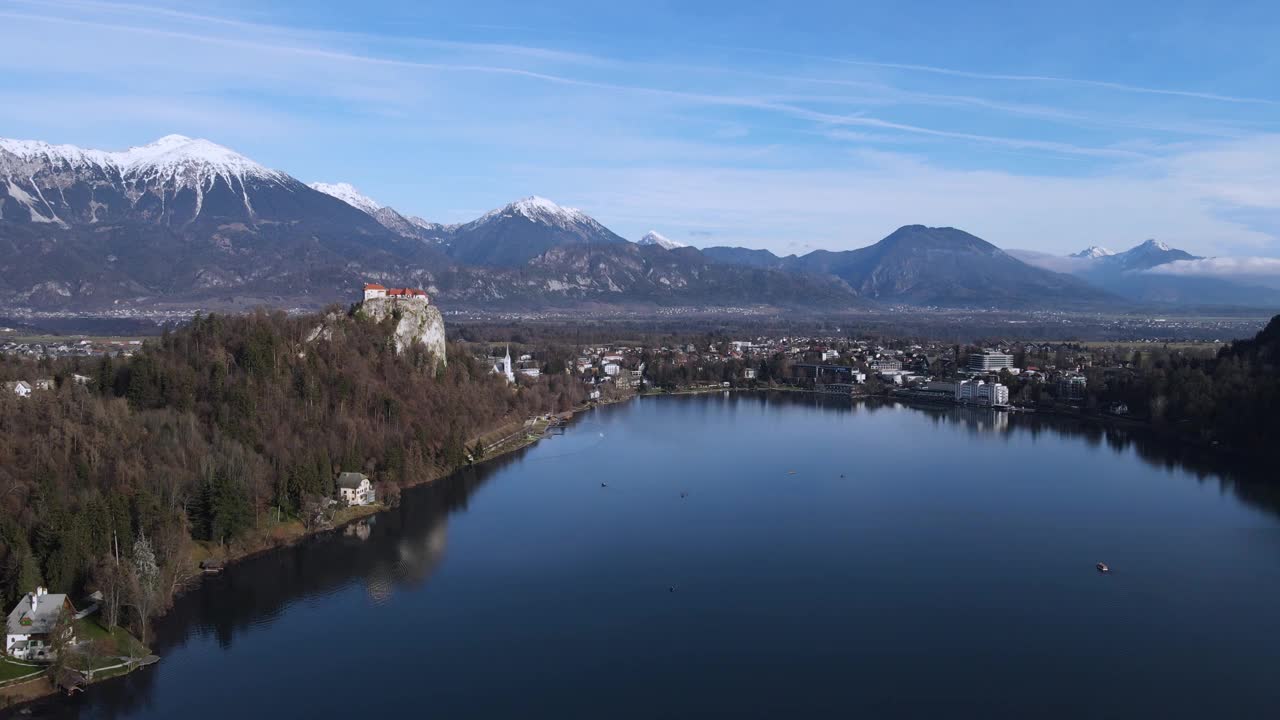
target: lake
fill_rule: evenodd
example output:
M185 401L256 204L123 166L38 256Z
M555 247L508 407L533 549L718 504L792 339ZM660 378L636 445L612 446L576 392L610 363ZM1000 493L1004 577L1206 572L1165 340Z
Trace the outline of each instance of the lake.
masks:
M441 481L405 491L400 506L367 522L246 561L190 590L157 625L158 666L35 708L37 717L128 718L361 717L522 718L787 717L1274 717L1280 696L1280 525L1276 485L1209 469L1213 465L1141 436L992 411L854 404L804 395L726 394L641 399L579 415L563 435Z

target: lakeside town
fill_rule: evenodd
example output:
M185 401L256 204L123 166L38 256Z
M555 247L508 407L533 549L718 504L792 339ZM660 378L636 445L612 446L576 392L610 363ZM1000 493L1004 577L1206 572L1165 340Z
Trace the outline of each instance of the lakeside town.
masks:
M589 386L591 399L611 399L639 391L656 392L721 389L786 389L853 398L879 396L911 401L940 402L1008 409L1064 407L1097 411L1119 416L1131 415L1128 401L1103 402L1105 388L1116 389L1136 379L1141 369L1163 355L1212 355L1219 345L1213 343L1125 345L1005 342L992 347L830 337L759 337L746 339L664 344L654 347L636 344L607 344L576 347L573 357L524 345L513 354L510 343L496 349L501 354L485 356L495 372L516 383L520 378L532 380L548 373L565 373Z
M1212 355L1221 344L1212 341L1167 343L1152 341L1122 343L1032 342L1006 341L987 346L826 336L760 336L749 339L698 340L655 345L622 343L575 346L569 358L562 346L551 350L537 343L521 343L485 346L481 358L509 381L532 380L549 373L564 373L586 384L591 400L611 399L641 390L662 391L721 388L785 388L829 395L888 396L906 400L982 405L1001 408L1032 408L1050 402L1079 407L1090 403L1090 376L1095 383L1118 382L1135 373L1143 361L1161 353ZM143 339L99 337L0 342L0 356L39 358L131 357L143 344ZM72 373L62 378L35 376L5 382L4 390L21 397L54 389L60 380L83 384L93 380L88 374ZM1131 413L1125 402L1113 402L1104 410L1120 416ZM414 291L413 299L427 300L424 292Z

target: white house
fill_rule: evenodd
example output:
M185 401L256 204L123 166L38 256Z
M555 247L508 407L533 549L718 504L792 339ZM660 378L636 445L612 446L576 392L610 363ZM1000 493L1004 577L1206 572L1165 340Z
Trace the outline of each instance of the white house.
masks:
M19 380L6 383L5 389L13 393L19 397L29 397L33 389L31 385L25 381Z
M993 406L1004 406L1008 405L1009 396L1007 387L1000 383L986 383L981 380L966 380L955 385L955 401L962 403L970 403Z
M50 594L44 587L38 587L33 591L23 596L8 616L5 643L5 652L16 659L27 660L52 660L52 633L58 622L60 614L65 610L70 618L77 612L66 594ZM71 643L75 641L73 624L68 623L64 630L66 642Z
M337 481L339 499L349 506L361 506L373 504L376 500L374 489L368 477L361 473L351 472L341 472Z

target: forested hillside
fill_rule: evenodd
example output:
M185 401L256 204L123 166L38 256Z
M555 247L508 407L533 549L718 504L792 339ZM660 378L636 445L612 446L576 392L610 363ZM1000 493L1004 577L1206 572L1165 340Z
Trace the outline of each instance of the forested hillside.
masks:
M231 545L281 519L309 519L323 498L332 497L336 471L365 471L392 497L399 485L428 479L467 462L469 445L486 433L536 413L565 410L583 401L582 385L561 374L511 386L451 344L447 368L438 370L420 344L397 355L392 338L395 317L378 324L362 315L335 311L324 337L308 342L322 318L265 314L197 317L189 326L148 343L134 356L35 362L11 358L0 360L0 381L53 378L54 386L21 399L10 392L0 394L0 593L6 605L41 582L56 591L79 592L93 586L138 594L139 574L128 562L135 540L145 536L156 549L159 576L142 602L120 600L121 606L163 606L191 573L192 540Z

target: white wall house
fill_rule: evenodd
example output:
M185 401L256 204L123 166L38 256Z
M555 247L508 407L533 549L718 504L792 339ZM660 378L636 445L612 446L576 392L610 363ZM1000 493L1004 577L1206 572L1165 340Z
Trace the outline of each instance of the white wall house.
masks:
M5 641L5 652L16 659L27 660L51 660L53 656L51 634L57 625L60 613L64 610L72 617L75 613L75 608L65 594L50 594L44 587L38 587L33 591L23 596L8 616ZM65 629L67 643L75 642L74 628L69 622Z
M983 405L998 406L1008 405L1009 396L1007 387L1000 383L986 383L981 380L966 380L955 385L955 401L962 403L971 403Z
M373 504L376 500L375 491L368 477L362 473L344 472L338 476L337 484L339 500L350 506L361 506Z
M11 382L5 384L5 389L13 393L19 397L29 397L33 389L31 385L25 381L19 380Z

